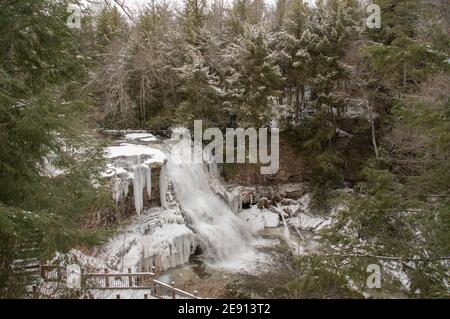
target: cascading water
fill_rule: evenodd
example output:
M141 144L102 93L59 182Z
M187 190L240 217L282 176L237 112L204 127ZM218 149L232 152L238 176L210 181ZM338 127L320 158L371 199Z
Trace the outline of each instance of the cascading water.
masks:
M178 159L186 148L191 149L191 140L185 138L171 146L171 153L167 165L167 174L169 179L172 183L178 199L191 227L196 231L203 250L205 259L210 262L216 262L225 261L240 255L243 256L253 252L252 244L254 241L252 234L243 221L238 218L221 198L214 192L210 186L210 182L205 165L201 163L188 163L184 161L178 161L174 160L174 154Z

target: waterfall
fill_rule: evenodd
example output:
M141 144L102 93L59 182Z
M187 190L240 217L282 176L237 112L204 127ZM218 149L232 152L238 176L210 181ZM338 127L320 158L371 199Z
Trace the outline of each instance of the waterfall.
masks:
M191 141L187 139L183 139L171 147L171 154L167 166L167 174L170 181L173 185L175 193L186 216L189 224L196 232L206 260L212 262L218 262L249 253L253 250L252 244L253 237L250 231L244 223L234 214L230 208L211 188L208 173L205 165L201 163L185 163L174 159L174 153L179 159L188 142L188 148L191 149Z

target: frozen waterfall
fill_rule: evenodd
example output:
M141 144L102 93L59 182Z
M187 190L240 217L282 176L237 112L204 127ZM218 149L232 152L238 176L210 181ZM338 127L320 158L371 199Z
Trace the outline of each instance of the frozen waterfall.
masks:
M137 214L140 215L144 207L144 191L146 190L148 196L150 199L152 190L151 179L151 168L147 163L142 163L139 155L138 155L126 159L125 168L116 169L112 166L112 173L110 173L112 180L112 195L117 205L124 197L125 199L128 195L130 185L133 185L133 190L134 204Z

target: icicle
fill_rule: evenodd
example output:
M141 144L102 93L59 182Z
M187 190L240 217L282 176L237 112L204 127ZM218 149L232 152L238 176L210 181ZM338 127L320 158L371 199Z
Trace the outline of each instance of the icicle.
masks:
M112 182L112 196L115 201L116 205L120 202L122 193L121 184L122 182L120 178L115 177Z
M168 208L167 203L166 195L168 190L167 171L166 165L164 165L161 167L160 176L160 195L161 207L166 208Z
M152 189L152 185L151 178L152 174L151 167L149 167L145 166L146 172L146 186L148 197L151 198Z
M124 180L123 179L121 185L122 189L122 193L125 199L128 196L129 192L129 187L130 185L128 177Z
M121 198L126 198L128 195L129 190L129 186L128 177L124 178L120 177L114 177L112 181L112 196L116 203L116 205L123 199Z
M133 171L131 179L133 184L134 198L134 202L136 211L139 216L143 210L144 204L144 188L146 188L148 196L151 197L151 169L146 164L142 164L139 156L137 156L134 161L134 166L132 163L132 171Z
M133 169L133 175L132 179L134 196L134 205L137 213L139 216L142 210L143 202L142 194L143 188L140 171L140 167L138 166L134 166Z
M284 230L283 234L286 240L287 241L289 242L291 238L291 235L288 227L283 213L280 213L280 215L281 215L284 226Z

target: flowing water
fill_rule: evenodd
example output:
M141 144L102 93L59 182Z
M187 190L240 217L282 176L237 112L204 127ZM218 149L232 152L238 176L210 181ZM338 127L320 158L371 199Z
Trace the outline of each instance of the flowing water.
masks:
M167 174L174 187L174 191L187 219L188 223L197 233L206 263L224 263L231 262L237 258L245 259L256 254L254 247L256 241L246 224L235 215L230 208L211 188L209 175L204 164L200 163L189 163L189 161L179 161L185 148L191 149L191 142L188 138L180 141L170 146L171 155L167 164ZM174 160L175 156L179 160Z

